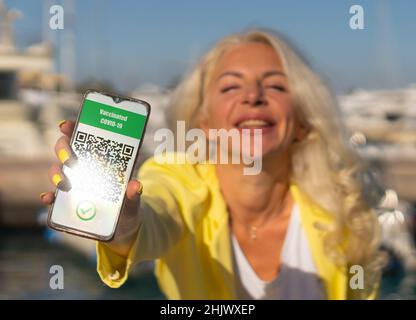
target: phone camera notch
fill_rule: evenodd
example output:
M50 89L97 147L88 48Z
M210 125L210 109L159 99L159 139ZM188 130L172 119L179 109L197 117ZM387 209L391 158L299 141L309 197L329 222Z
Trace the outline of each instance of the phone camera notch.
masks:
M114 96L112 97L113 101L117 104L119 103L124 99L119 98L121 97Z

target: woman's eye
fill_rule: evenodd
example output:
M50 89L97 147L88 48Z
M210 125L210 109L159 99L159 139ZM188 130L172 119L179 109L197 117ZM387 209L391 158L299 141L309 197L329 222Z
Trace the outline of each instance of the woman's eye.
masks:
M232 86L228 86L224 88L223 87L220 91L221 93L225 93L239 88L239 86L234 85Z
M266 88L270 88L277 91L285 92L287 91L285 87L281 85L271 85Z

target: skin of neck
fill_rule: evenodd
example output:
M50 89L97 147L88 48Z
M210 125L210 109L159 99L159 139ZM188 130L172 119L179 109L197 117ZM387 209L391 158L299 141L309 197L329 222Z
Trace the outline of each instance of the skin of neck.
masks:
M293 201L289 190L290 156L288 151L271 154L263 157L262 161L262 169L260 173L256 175L243 175L244 164L216 164L216 170L221 190L227 204L231 218L235 217L240 223L252 226L263 222L283 214Z

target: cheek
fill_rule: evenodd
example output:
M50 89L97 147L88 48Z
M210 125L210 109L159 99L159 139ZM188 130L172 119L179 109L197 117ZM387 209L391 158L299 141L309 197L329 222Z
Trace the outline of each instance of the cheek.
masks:
M226 122L231 109L226 101L222 101L221 99L212 99L207 106L207 109L208 123L211 128L221 128L226 126Z
M281 139L292 140L295 134L295 130L297 122L295 113L292 107L289 106L287 109L283 108L280 109L277 116L278 120L278 133Z

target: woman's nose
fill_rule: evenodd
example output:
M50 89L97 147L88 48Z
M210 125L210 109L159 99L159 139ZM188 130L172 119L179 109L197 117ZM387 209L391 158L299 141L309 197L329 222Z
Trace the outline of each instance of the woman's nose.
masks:
M264 97L263 90L260 84L256 84L249 87L245 90L245 94L243 103L252 106L259 106L264 104L265 102Z

